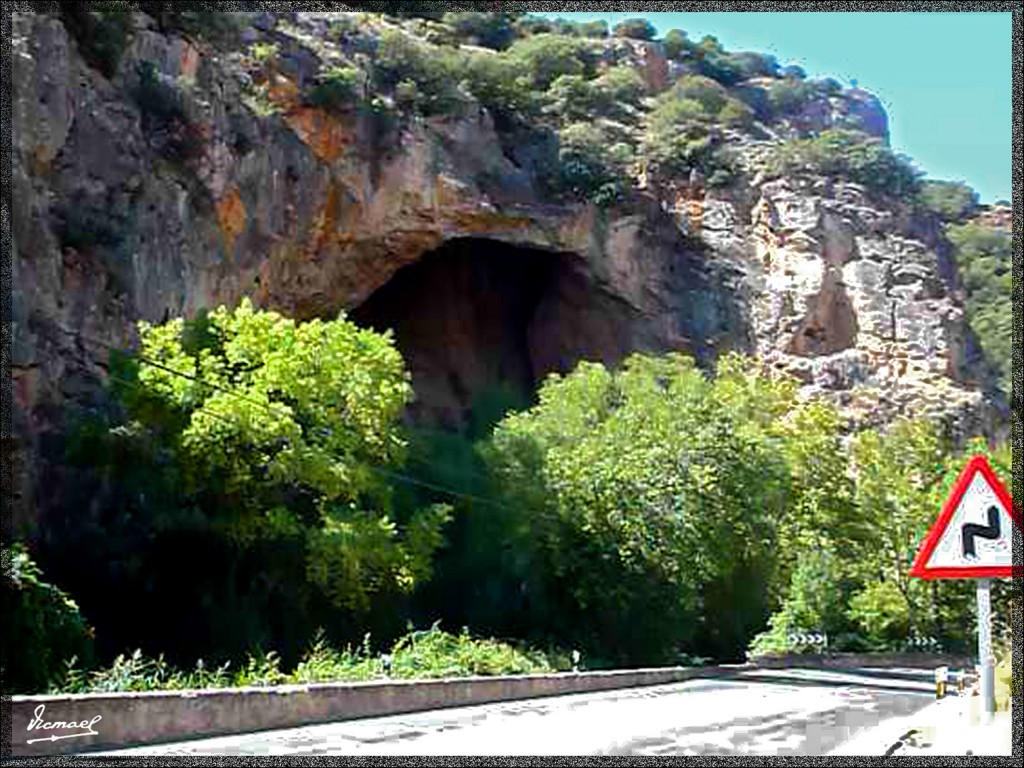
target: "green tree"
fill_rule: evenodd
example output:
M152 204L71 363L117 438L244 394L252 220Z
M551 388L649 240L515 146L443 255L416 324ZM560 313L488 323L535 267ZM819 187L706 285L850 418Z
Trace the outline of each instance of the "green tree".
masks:
M755 365L738 358L724 358L710 383L688 358L673 354L659 359L635 354L614 374L598 364L582 363L567 377L550 376L539 393L539 404L528 412L509 416L500 424L489 447L489 461L525 516L536 559L543 563L549 604L557 605L565 627L595 652L623 663L665 661L678 651L700 648L724 655L742 650L752 630L764 620L778 522L785 518L791 491L788 467L778 448L784 417L796 408L792 383L762 377Z
M577 39L550 34L538 34L516 41L505 54L528 75L534 88L545 92L560 75L589 75L594 65L588 59L586 43Z
M499 13L465 12L448 12L443 15L443 22L453 28L459 37L471 40L477 45L498 50L503 50L509 47L516 38L516 32L509 14Z
M979 201L977 193L964 182L943 181L927 179L922 182L917 198L921 205L935 213L946 222L960 222L977 208Z
M78 50L87 63L109 78L115 74L121 59L131 40L134 30L130 3L113 1L93 3L89 5L78 2L59 2L61 20L78 45Z
M404 539L388 513L388 488L368 470L375 465L400 461L404 444L397 422L412 392L402 359L388 338L358 328L342 318L327 324L316 320L300 324L271 312L256 312L246 298L234 312L222 307L207 315L204 344L188 345L183 320L171 321L161 326L140 325L142 356L138 380L148 393L189 415L181 436L181 447L195 484L215 479L232 512L231 531L244 539L264 525L299 526L307 521L310 549L308 572L338 606L366 609L369 595L384 585L406 591L428 573L433 532L445 517L434 508L409 521ZM308 521L293 507L282 505L281 490L298 487L309 496Z
M439 47L421 43L403 31L392 29L382 31L376 56L373 62L373 77L375 85L382 90L392 92L402 83L415 83L417 97L416 103L423 114L428 116L453 114L461 101L457 85L459 81L462 57L445 51Z
M22 543L17 542L4 549L3 603L5 608L2 663L5 684L12 693L38 694L60 677L67 663L91 664L93 655L93 630L86 624L75 601L61 589L45 580L42 572Z
M121 407L79 437L67 464L83 468L96 488L96 515L69 517L65 524L88 553L69 561L67 547L49 552L48 563L58 563L66 580L88 585L80 598L100 628L113 627L111 642L186 658L237 655L258 645L274 647L293 657L318 623L342 637L391 622L416 585L427 580L449 509L436 503L413 509L395 504L392 482L406 450L400 419L412 392L402 359L389 337L358 328L345 319L299 323L271 312L256 311L246 299L234 311L222 307L192 320L140 326L141 354L112 364L114 399ZM105 605L137 603L139 619L128 626Z
M499 127L528 120L539 112L539 96L533 89L530 77L523 74L519 66L510 57L479 54L472 54L464 59L461 76L469 92L499 121Z
M1012 334L1013 322L1012 299L1012 244L1010 233L970 222L963 225L949 225L945 232L953 245L956 260L961 272L967 295L966 305L968 322L977 335L986 356L997 372L1001 388L1007 393L1012 392Z
M920 183L920 173L906 157L897 154L881 141L856 131L831 128L812 138L790 140L776 147L768 163L768 172L777 175L800 173L810 173L843 178L865 186L870 192L898 198L912 197L917 191Z
M689 40L686 32L678 29L673 29L666 33L662 41L666 57L672 60L680 60L695 48L695 44Z
M612 143L608 134L594 123L574 123L561 130L558 174L555 181L557 190L579 200L587 200L602 207L623 200L629 185L627 170L616 161L624 159L620 154L608 152Z
M648 20L644 18L634 18L624 20L614 26L612 33L614 37L626 38L645 41L652 41L657 35L657 31L653 24Z

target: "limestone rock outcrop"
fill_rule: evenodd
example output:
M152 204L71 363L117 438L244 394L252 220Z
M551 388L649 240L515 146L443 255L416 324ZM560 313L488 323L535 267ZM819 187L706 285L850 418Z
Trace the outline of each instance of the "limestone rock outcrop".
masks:
M407 322L412 370L423 382L419 406L442 422L454 419L488 381L486 350L507 340L519 351L499 350L497 364L528 386L587 357L613 364L633 350L689 352L706 364L728 348L751 352L806 383L805 391L831 396L857 420L873 424L922 407L957 416L967 431L992 424L977 352L964 321L958 277L936 225L869 201L860 187L817 179L763 180L754 173L727 190L696 192L678 204L641 192L614 209L548 202L533 172L550 150L539 144L510 147L485 110L470 100L451 117L414 120L388 133L369 115L328 112L299 99L321 57L309 28L286 30L258 16L248 36L270 36L281 48L280 65L266 75L266 103L254 104L236 59L148 29L142 21L113 79L87 66L58 18L18 13L13 16L12 316L13 436L16 522L27 525L50 504L74 502L60 497L62 437L74 410L97 403L110 349L132 346L136 320L159 321L247 297L297 318L330 317L345 309L371 323ZM186 119L157 121L139 105L139 88L154 87L147 65ZM662 88L671 74L657 44L631 46L652 89ZM448 254L452 264L423 278L433 293L418 295L402 270ZM404 308L434 314L418 329L389 310L389 291ZM503 299L487 313L461 299L483 302L501 290L533 294ZM861 109L877 134L885 131L884 117L866 97ZM759 145L738 146L756 166ZM475 260L501 259L501 268L481 268Z

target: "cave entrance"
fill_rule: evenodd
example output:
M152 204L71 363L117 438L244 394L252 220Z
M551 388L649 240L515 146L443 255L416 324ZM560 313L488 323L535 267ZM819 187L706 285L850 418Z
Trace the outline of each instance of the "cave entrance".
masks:
M356 324L382 332L390 328L411 372L416 396L407 414L412 422L479 437L509 408L522 408L532 403L537 386L549 372L569 372L581 358L615 364L630 350L630 316L625 304L591 284L583 259L575 255L479 238L461 238L450 241L400 271L348 315Z

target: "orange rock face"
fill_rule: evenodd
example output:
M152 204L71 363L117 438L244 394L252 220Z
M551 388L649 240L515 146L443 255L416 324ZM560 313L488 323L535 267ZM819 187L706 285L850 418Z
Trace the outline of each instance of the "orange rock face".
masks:
M232 186L216 204L216 213L221 232L224 236L229 252L233 252L235 242L238 236L244 232L247 224L247 213L238 189Z
M349 129L337 118L321 109L301 106L288 111L285 116L286 122L305 144L325 163L333 163L341 157L347 147L354 141Z

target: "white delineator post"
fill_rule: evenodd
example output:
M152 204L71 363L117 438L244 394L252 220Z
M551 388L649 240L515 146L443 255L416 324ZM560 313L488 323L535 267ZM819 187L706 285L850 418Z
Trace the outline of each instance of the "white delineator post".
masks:
M995 712L994 687L994 660L992 656L991 643L990 579L984 578L978 580L976 593L977 603L978 643L978 670L983 708L985 720L990 722Z

